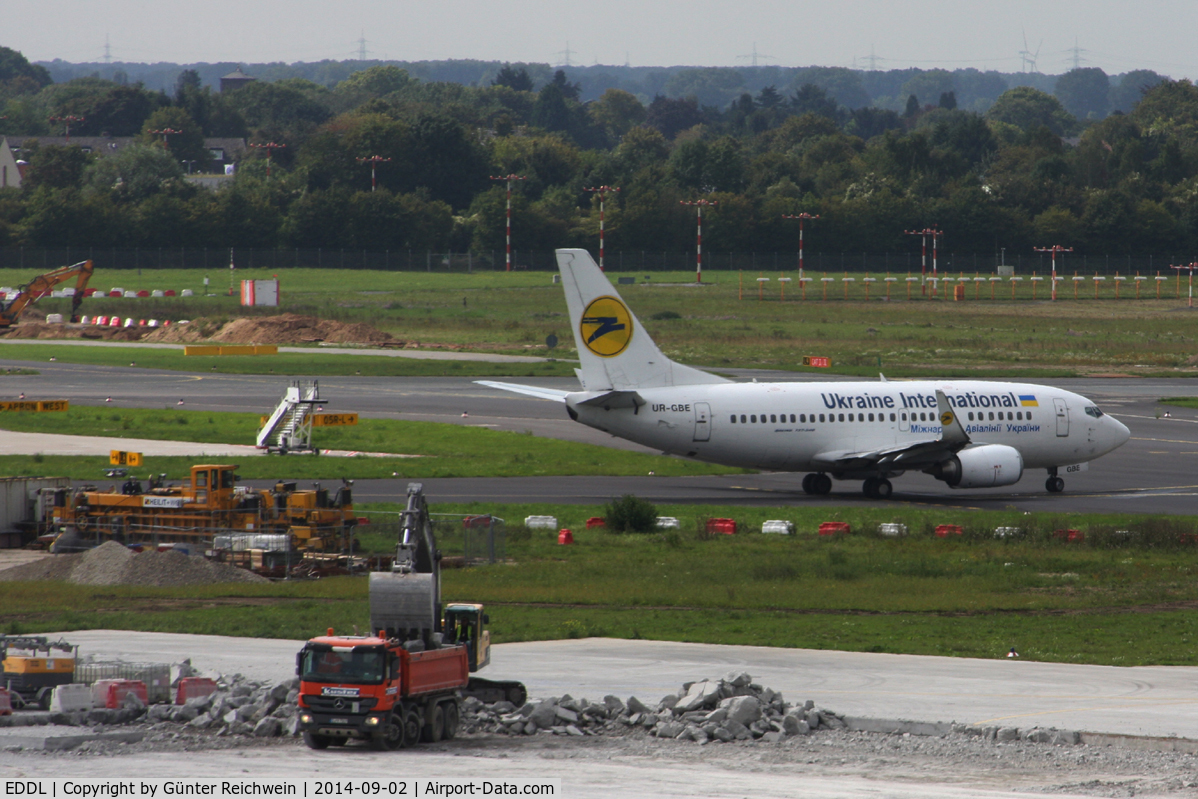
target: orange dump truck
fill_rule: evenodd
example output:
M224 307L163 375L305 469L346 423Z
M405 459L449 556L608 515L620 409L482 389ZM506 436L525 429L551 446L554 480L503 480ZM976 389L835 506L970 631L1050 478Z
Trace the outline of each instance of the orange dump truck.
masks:
M490 635L486 628L489 619L481 604L467 603L440 604L440 559L421 484L409 484L407 509L401 513L403 529L391 570L370 573L370 629L378 632L375 636L336 636L330 627L326 635L309 640L297 656L296 670L301 682L298 701L300 728L309 747L319 749L363 739L382 751L453 738L458 730L461 697L467 696L488 702L506 700L518 706L527 700L525 685L515 681L492 681L469 676L490 663Z
M467 647L460 645L415 652L408 651L398 639L335 635L330 627L328 635L311 639L297 656L297 671L300 677L299 718L305 741L310 748L321 749L355 739L369 741L376 749L389 750L410 746L420 741L435 742L455 737L460 719L459 693L470 680Z

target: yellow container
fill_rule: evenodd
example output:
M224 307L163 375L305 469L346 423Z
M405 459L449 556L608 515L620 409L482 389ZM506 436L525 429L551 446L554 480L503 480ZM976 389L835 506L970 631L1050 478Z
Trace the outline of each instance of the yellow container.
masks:
M51 658L40 658L17 656L10 656L3 661L2 668L5 673L14 674L70 674L74 673L75 663L73 657Z

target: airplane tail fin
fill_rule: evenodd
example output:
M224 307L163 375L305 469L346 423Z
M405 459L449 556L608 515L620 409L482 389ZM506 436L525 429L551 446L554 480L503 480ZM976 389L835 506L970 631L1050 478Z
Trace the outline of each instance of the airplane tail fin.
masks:
M568 306L571 325L582 367L577 372L586 391L621 390L731 382L723 378L671 361L658 348L585 249L558 249L556 253Z

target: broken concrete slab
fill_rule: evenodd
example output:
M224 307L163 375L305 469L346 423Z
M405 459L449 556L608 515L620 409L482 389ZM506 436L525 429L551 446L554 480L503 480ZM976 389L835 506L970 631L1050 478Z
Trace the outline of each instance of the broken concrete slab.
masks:
M85 730L75 727L47 726L0 729L0 747L6 748L19 746L27 750L61 751L73 749L86 742L95 741L118 743L137 743L145 737L145 731L108 731L100 732Z

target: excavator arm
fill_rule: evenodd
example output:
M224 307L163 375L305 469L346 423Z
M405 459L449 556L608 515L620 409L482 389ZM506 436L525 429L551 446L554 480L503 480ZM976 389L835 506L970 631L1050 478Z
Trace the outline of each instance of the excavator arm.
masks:
M77 281L71 309L71 322L77 321L77 312L86 292L88 282L93 273L93 262L88 260L70 266L66 266L40 275L18 289L17 295L0 310L0 328L6 328L16 324L22 310L58 285L76 276Z

